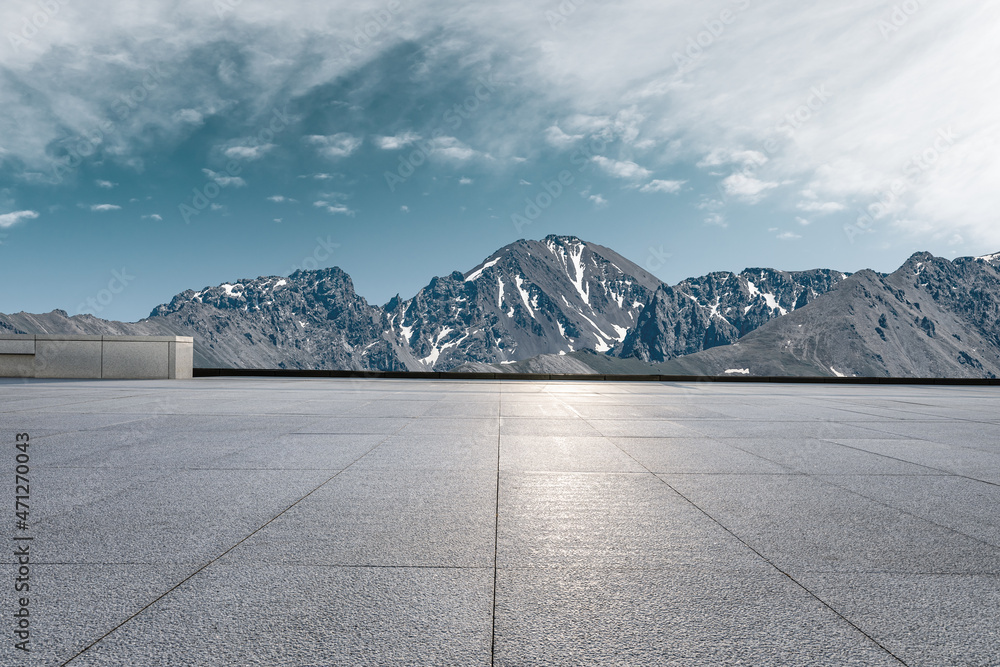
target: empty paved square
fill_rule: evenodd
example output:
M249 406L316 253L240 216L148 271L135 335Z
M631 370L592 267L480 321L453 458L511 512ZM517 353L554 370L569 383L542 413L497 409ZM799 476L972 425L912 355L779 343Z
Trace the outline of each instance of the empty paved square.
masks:
M1000 389L970 387L212 378L180 381L0 381L0 506L8 546L19 535L31 535L30 655L14 649L17 563L12 546L0 561L0 664L7 665L753 665L996 665L1000 639ZM15 529L15 433L30 433L30 519L27 530Z

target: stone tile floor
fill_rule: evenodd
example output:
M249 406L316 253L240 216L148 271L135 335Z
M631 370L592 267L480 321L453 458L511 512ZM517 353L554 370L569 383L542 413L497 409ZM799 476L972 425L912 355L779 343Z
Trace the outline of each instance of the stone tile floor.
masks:
M188 381L0 381L0 521L9 545L0 561L0 665L577 665L997 665L1000 657L1000 389L971 387L211 378ZM14 649L16 536L31 536L30 655ZM30 515L28 531L15 529L15 433L30 433Z

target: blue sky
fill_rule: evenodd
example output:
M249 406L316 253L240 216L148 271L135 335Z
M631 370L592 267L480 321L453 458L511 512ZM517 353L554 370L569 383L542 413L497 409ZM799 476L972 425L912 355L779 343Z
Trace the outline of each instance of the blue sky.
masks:
M353 276L358 293L381 305L397 292L409 297L433 276L469 270L496 249L517 239L569 233L613 248L667 281L750 266L892 270L917 249L951 257L1000 251L996 185L1000 180L1000 120L995 45L1000 42L1000 6L964 6L925 0L825 3L743 0L694 3L660 0L473 3L388 1L339 3L220 0L212 2L19 0L0 5L0 262L0 312L89 311L110 319L136 320L184 289L337 264Z

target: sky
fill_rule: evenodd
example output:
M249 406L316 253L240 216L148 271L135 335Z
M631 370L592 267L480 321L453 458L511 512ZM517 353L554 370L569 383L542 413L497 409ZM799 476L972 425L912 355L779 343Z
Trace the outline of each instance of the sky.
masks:
M4 0L0 13L0 312L63 310L134 322L185 289L340 265L371 304L411 296L434 276L470 270L496 250L516 240L563 233L611 247L669 283L714 271L764 266L782 269L895 270L911 253L926 250L948 258L1000 251L997 203L1000 180L1000 3L762 0L562 0L486 2L435 0L270 1L266 0Z

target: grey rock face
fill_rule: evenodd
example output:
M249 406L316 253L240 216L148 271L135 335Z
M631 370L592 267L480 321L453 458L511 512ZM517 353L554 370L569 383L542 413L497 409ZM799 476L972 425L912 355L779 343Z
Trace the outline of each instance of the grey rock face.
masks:
M728 372L756 375L835 375L885 377L997 377L1000 373L1000 275L996 262L986 258L960 258L953 261L918 252L890 276L862 270L839 284L834 290L804 308L760 327L733 345L713 349L673 360L664 369L665 373L722 375Z
M545 354L563 354L588 347L604 353L623 340L661 281L611 250L573 237L550 236L541 241L519 241L499 250L473 271L433 279L429 285L408 301L392 300L385 309L385 325L389 338L400 348L410 370L448 370L469 362L507 364Z
M356 294L350 277L338 267L314 271L298 271L288 277L266 277L181 293L168 304L156 307L146 321L196 337L205 360L226 367L273 368L334 368L354 370L401 370L405 368L382 336L381 310Z
M65 333L142 335L167 334L195 337L195 366L201 367L268 368L330 368L360 370L406 370L391 346L382 336L381 309L370 305L355 293L350 277L337 267L318 271L300 271L288 277L264 277L178 294L170 303L156 307L149 317L136 323L106 321L87 315L68 317L64 310L42 315L20 314L0 316L0 327L5 325L18 333Z
M738 274L718 272L699 278L690 278L673 287L663 286L659 288L641 315L635 327L616 350L617 356L653 362L660 362L719 346L731 344L769 321L805 306L846 278L848 274L827 270L785 272L768 269L748 269Z
M607 248L572 237L551 236L541 241L518 241L497 251L473 271L435 278L411 299L394 298L383 308L371 305L355 293L350 277L338 268L298 272L286 278L271 276L182 292L138 323L109 322L86 316L68 317L64 314L0 316L0 322L29 333L167 333L195 336L195 364L201 367L361 369L365 370L448 370L469 362L509 364L544 354L564 354L581 349L607 351L622 341L661 282L640 267Z
M551 236L539 241L519 241L500 249L474 270L437 278L407 301L396 297L383 307L372 305L355 293L351 278L339 268L297 272L286 278L272 276L183 292L138 323L113 322L86 315L70 317L65 313L0 315L0 333L165 334L194 336L196 367L412 370L493 369L516 372L601 372L686 374L835 375L992 377L1000 374L1000 254L950 261L920 252L890 276L864 271L851 276L835 271L782 272L770 269L748 269L739 274L720 272L668 286L610 249L569 236Z

